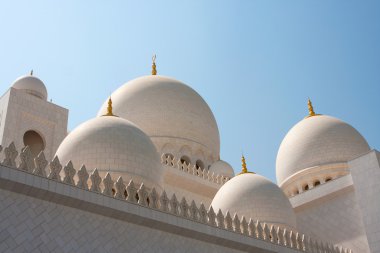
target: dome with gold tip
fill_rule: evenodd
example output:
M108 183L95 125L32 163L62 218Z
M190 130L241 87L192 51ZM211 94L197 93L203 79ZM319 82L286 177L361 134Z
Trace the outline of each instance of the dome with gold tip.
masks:
M280 186L288 180L294 175L299 172L306 169L324 165L346 162L359 156L369 151L370 147L364 138L355 128L339 119L326 115L316 114L310 100L308 101L309 111L309 115L294 126L287 134L283 140L278 151L276 163L276 171L277 181Z
M153 58L152 71L152 75L140 77L130 81L123 85L111 94L114 101L113 107L115 114L132 122L139 126L152 140L160 154L164 152L170 153L176 157L186 156L190 158L192 165L199 159L207 167L217 160L219 156L220 147L219 130L214 115L205 100L194 90L182 82L169 77L157 75L157 71L155 63L155 58ZM98 116L103 114L107 106L106 100L99 111ZM166 149L170 146L170 150Z
M215 211L220 209L225 214L228 210L231 215L238 214L240 218L243 216L248 220L250 219L277 225L283 227L292 228L296 228L296 218L289 200L278 186L264 177L248 171L246 167L244 157L242 157L242 172L225 183L219 190L212 201L211 205Z
M66 164L70 159L78 169L83 163L88 170L98 169L103 176L107 172L112 172L115 181L118 176L122 176L125 181L132 179L137 183L143 183L148 187L155 187L162 190L164 171L159 161L159 157L155 148L152 142L146 134L137 126L133 123L127 120L114 115L112 109L112 100L109 98L106 113L99 117L84 122L67 135L59 147L56 153L63 165Z

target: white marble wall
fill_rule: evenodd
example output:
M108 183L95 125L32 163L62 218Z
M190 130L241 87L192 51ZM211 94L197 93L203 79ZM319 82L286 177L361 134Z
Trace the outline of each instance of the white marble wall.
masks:
M296 246L304 244L288 233L285 240L287 247L271 241L265 229L258 234L259 238L246 234L248 231L232 231L207 224L187 219L180 216L153 209L134 203L102 194L93 190L85 190L78 187L41 176L34 175L27 172L0 165L0 252L126 252L260 252L265 253L276 252L293 253L297 252ZM265 237L261 238L263 232Z
M376 253L380 252L380 153L374 150L369 153L354 160L349 162L349 166L355 187L357 202L362 215L370 250L372 253Z
M297 223L297 229L303 233L308 234L312 237L335 244L339 244L352 249L353 251L362 253L369 252L368 244L365 229L362 220L361 212L357 202L352 180L350 174L346 176L333 180L308 191L293 197L290 200L296 213Z
M1 220L0 225L1 229L0 236L0 252L8 253L23 252L63 252L110 252L114 253L121 252L188 252L244 252L193 239L134 224L68 207L37 199L8 191L0 190L0 214Z

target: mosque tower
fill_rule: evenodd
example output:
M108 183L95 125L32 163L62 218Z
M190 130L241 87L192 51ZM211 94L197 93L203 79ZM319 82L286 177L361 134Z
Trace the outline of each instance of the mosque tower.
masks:
M37 156L40 151L44 151L45 156L48 161L51 161L58 147L67 134L68 110L62 107L47 101L48 94L45 85L40 79L33 75L33 71L28 75L22 76L14 81L10 88L0 98L0 143L3 147L7 147L13 141L18 151L25 146L29 146L34 157Z

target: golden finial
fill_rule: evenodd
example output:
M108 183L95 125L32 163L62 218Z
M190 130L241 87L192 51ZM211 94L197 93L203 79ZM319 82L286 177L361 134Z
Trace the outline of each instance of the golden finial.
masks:
M152 75L157 75L156 62L155 64L156 59L156 55L154 54L152 58Z
M30 75L33 76L33 68L30 72Z
M241 158L242 166L242 170L240 174L247 173L248 173L248 172L245 159L244 155L243 154Z
M237 175L246 174L244 173L249 173L256 174L253 172L248 171L245 158L243 154L241 158L242 165L242 169L240 173Z
M308 106L309 114L310 118L311 116L315 116L315 114L313 106L311 101L309 97L308 102Z
M314 111L314 109L311 101L309 97L308 100L308 106L309 114L306 118L320 115L321 114L316 114Z
M108 101L107 113L102 116L117 116L113 114L112 101L111 96Z

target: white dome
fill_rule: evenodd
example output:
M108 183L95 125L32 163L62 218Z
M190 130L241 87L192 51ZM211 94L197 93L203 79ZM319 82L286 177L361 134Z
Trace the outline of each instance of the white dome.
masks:
M96 168L104 175L108 170L115 179L121 175L125 181L132 179L138 183L144 182L145 186L162 188L164 171L159 161L159 157L154 146L149 137L134 124L124 119L111 116L105 116L89 120L76 128L63 140L56 153L62 164L66 164L70 159L77 170L83 163L90 172Z
M47 100L47 90L43 82L38 78L34 76L30 75L26 75L16 79L12 85L12 87L16 89L23 90L30 94L40 98L44 100Z
M115 114L133 122L139 126L151 139L160 153L167 152L173 152L174 156L179 157L182 155L187 155L193 164L200 159L212 160L208 162L204 160L205 165L210 164L218 158L219 154L220 144L218 127L212 112L201 96L191 88L179 81L168 77L153 75L149 75L135 79L125 84L112 93L113 107ZM107 106L106 100L97 115L101 115L105 110Z
M325 115L320 115L306 118L301 121L292 128L286 135L281 144L277 155L276 168L277 181L280 186L291 176L304 169L329 164L346 162L370 150L368 143L358 131L348 124L336 118Z
M212 173L222 175L226 177L231 178L234 176L234 171L231 165L224 161L220 160L218 160L212 164L209 170Z
M236 176L223 185L216 194L211 204L216 213L220 209L225 214L228 210L231 215L238 214L240 218L245 217L248 222L250 218L271 224L275 224L284 227L296 228L296 218L290 202L283 192L278 186L262 176L251 173L245 173Z

